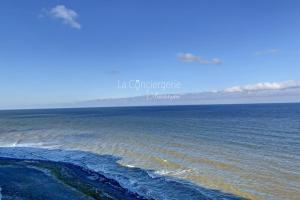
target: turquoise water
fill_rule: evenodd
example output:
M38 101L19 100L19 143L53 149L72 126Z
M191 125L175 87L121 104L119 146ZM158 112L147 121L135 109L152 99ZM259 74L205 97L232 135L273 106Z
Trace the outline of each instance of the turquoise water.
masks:
M127 186L147 195L160 199L183 199L178 196L167 196L172 192L163 187L158 188L150 178L155 179L162 176L173 178L184 183L188 182L196 186L213 189L251 199L300 199L300 104L258 104L252 105L185 106L159 107L103 108L33 110L0 111L0 147L34 147L52 149L75 150L86 151L100 155L110 155L120 158L115 162L129 169L141 168L147 172L147 178L137 177L117 168L110 172L127 178ZM219 194L203 191L201 192L211 198ZM175 191L181 191L179 186ZM158 181L166 181L164 178ZM191 195L189 199L195 199Z

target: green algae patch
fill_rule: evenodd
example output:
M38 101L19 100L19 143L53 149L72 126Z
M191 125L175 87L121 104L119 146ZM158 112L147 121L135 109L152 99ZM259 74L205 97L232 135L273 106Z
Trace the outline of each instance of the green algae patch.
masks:
M35 166L40 168L49 170L54 177L68 186L69 186L81 192L87 196L97 200L109 200L113 199L106 196L100 191L92 185L85 183L80 180L78 180L78 177L71 170L64 166L57 165L52 163L41 163L39 162L34 164Z

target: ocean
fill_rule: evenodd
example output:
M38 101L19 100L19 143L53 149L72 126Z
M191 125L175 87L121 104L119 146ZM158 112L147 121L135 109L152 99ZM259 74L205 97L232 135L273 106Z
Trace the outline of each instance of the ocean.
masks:
M45 109L27 110L6 110L0 111L0 156L7 155L14 157L30 157L71 162L96 170L116 180L124 187L149 199L168 200L180 199L185 200L202 199L244 199L279 200L286 199L295 200L300 198L300 104L252 104L247 105L219 105L185 106L128 107L100 108Z

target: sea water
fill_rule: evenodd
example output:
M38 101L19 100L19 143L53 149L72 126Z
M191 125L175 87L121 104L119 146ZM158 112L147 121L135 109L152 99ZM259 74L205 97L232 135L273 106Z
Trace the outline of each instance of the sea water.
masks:
M124 186L135 190L139 193L155 199L199 199L199 195L203 195L210 199L233 199L237 197L272 200L287 199L295 200L300 198L300 104L255 104L251 105L227 105L181 106L135 107L101 108L49 109L29 110L12 110L0 111L0 147L17 147L38 148L91 153L100 157L96 164L95 159L89 156L79 157L90 168L97 166L98 171L102 170L120 181ZM63 160L72 162L76 161L76 154L58 154ZM100 159L101 156L112 156L116 160ZM48 155L37 150L37 154L43 154L44 158ZM15 152L8 155L14 156L19 153ZM114 166L110 162L117 162Z

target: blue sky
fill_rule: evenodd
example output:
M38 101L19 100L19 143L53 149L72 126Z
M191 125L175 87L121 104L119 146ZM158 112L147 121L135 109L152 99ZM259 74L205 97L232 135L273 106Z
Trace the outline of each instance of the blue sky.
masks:
M300 79L299 59L300 55L300 1L253 0L249 1L191 0L180 1L166 0L107 1L103 0L85 1L34 1L30 0L24 1L5 0L0 2L0 106L36 105L63 102L70 102L100 98L133 96L146 94L147 90L118 89L118 81L127 82L131 80L152 81L180 81L181 87L157 92L172 93L193 92L219 90L235 86L268 82L279 82Z

